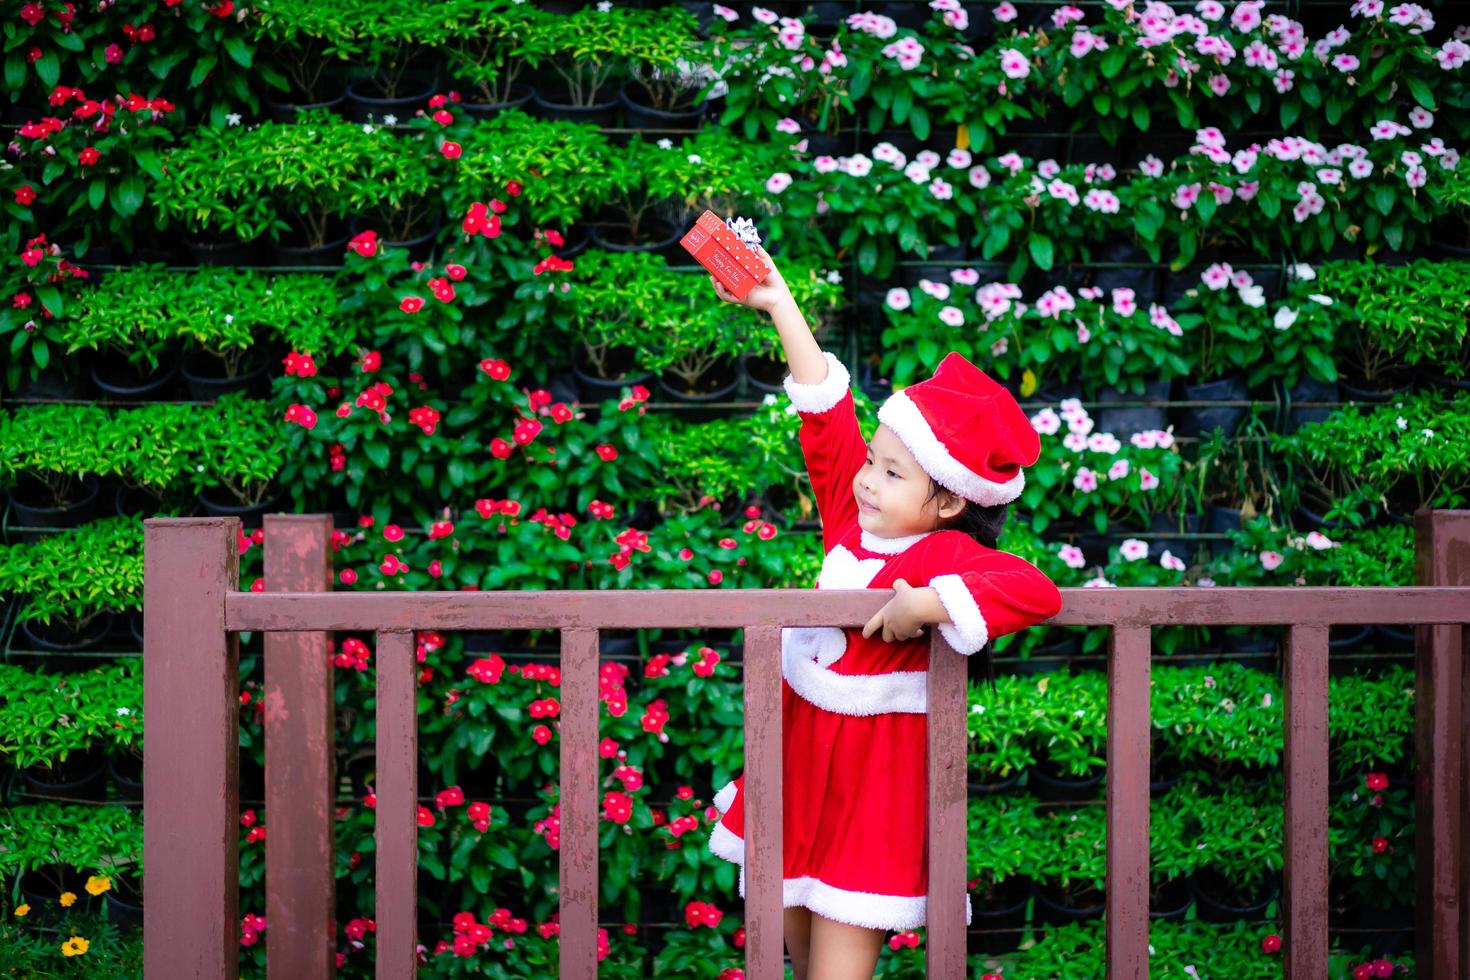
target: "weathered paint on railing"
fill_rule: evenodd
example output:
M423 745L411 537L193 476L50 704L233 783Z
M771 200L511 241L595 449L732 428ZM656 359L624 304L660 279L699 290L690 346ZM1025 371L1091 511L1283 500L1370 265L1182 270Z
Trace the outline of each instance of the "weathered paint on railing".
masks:
M267 585L293 591L239 592L236 518L145 520L145 728L146 858L145 968L148 979L237 977L238 927L237 650L234 631L260 629L274 635L266 656L325 659L323 639L333 630L376 631L378 680L377 885L377 976L411 977L416 967L416 629L556 628L562 630L561 843L561 976L596 976L598 659L600 629L744 627L745 634L747 977L764 980L782 977L780 700L779 641L782 626L862 626L891 592L783 590L330 594L324 518L267 518ZM1403 588L1067 589L1056 625L1109 626L1106 940L1109 977L1143 978L1148 973L1150 628L1155 625L1288 625L1285 653L1285 965L1288 978L1325 976L1327 960L1327 627L1339 623L1403 623L1417 626L1418 963L1428 978L1459 977L1469 928L1457 874L1465 833L1460 687L1470 605L1470 512L1423 512L1416 517L1420 586ZM929 875L928 976L947 979L966 975L963 894L965 878L965 663L935 631L928 679ZM268 785L285 774L330 772L331 744L322 738L280 739L294 723L319 732L323 684L330 719L330 672L300 671L301 692L267 678ZM276 785L269 840L298 838L297 860L318 866L331 849L331 809L287 799ZM327 978L333 966L319 958L320 914L266 950L295 965L282 975ZM305 909L324 892L307 874L269 873L267 909Z

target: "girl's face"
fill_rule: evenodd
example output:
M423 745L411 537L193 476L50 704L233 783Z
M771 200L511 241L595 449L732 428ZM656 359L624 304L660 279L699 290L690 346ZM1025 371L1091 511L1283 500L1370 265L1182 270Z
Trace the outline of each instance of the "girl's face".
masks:
M964 508L964 501L941 487L933 500L928 500L932 479L919 465L905 445L886 425L880 424L868 446L866 460L854 478L853 491L857 502L860 527L879 537L897 538L936 530L940 522L959 513Z

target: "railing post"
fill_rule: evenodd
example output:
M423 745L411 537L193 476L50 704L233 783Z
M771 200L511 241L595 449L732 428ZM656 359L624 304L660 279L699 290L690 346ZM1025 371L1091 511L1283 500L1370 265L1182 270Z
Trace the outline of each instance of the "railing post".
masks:
M265 632L264 728L266 759L265 816L270 829L266 842L266 949L272 974L314 980L335 975L335 912L333 684L329 632ZM264 578L267 590L279 592L327 592L332 590L331 523L330 515L269 515L264 518Z
M931 635L927 682L926 754L927 762L927 826L926 976L931 980L968 976L966 962L967 946L965 902L968 881L967 848L967 729L968 673L966 660L950 646L937 629Z
M412 630L382 630L377 633L374 654L376 662L376 794L375 833L376 859L377 980L403 980L417 975L417 671L415 639Z
M1284 671L1285 846L1283 917L1286 931L1285 976L1290 980L1328 976L1328 794L1327 783L1329 740L1328 627L1295 625L1290 628Z
M780 980L784 975L783 853L784 849L783 801L781 627L754 626L744 629L745 799L744 873L745 877L746 977L750 980Z
M1470 914L1464 896L1464 843L1469 833L1462 760L1467 749L1463 723L1470 710L1466 703L1470 695L1463 687L1467 632L1458 625L1415 627L1416 891L1416 963L1425 977L1440 980L1461 977L1470 960ZM1419 511L1415 515L1416 584L1427 586L1470 586L1470 511Z
M154 518L144 520L144 710L147 723L144 735L144 842L145 934L144 969L146 980L234 980L238 977L239 933L238 892L239 805L238 800L238 640L225 630L225 594L238 589L238 517Z
M599 810L598 791L599 669L600 635L598 629L564 629L561 634L560 814L561 842L559 861L559 975L562 980L595 980L598 970L596 935L599 903Z
M1148 975L1148 939L1150 876L1150 758L1151 720L1150 683L1151 629L1147 626L1112 628L1107 684L1106 911L1107 980L1145 980Z

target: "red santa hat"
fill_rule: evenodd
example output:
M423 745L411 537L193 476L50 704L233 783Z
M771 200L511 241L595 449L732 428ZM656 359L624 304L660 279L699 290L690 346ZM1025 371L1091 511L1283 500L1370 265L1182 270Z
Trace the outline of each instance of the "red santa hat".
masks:
M1040 452L1039 436L1011 393L958 353L949 352L930 379L911 385L891 395L879 409L878 419L899 437L923 469L938 483L961 497L987 507L1011 502L1021 495L1025 483L1022 468L1035 462Z

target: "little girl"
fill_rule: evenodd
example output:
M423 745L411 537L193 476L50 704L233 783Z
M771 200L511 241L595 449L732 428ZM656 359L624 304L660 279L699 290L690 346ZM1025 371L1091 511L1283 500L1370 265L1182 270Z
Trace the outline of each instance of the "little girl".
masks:
M926 671L930 641L924 627L933 623L952 647L966 656L988 648L990 640L1049 619L1061 609L1055 584L1027 560L995 549L1009 503L1023 491L1022 467L1037 460L1040 439L1012 395L955 351L947 354L932 378L893 394L883 405L871 444L861 437L846 367L817 344L774 262L757 247L773 270L740 301L710 277L720 298L771 314L791 369L783 384L801 419L800 440L821 517L825 557L816 588L896 590L896 594L860 630L827 627L783 629L783 894L785 939L797 980L855 980L872 976L886 934L924 925L926 901ZM721 858L743 864L743 774L714 796L720 817L708 845Z

